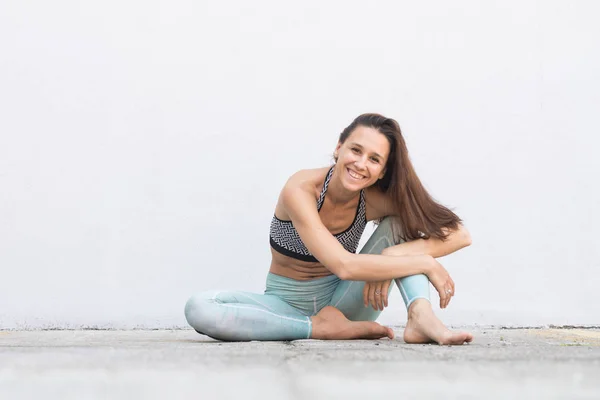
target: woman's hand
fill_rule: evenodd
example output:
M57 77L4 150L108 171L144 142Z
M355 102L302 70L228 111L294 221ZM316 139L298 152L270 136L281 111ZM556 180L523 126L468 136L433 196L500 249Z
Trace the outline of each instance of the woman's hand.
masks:
M440 308L446 308L451 299L455 293L455 285L447 270L434 258L432 258L433 262L432 268L426 274L428 278L438 292L440 297Z
M369 306L370 303L375 310L382 310L388 306L388 298L389 288L392 281L390 278L390 280L367 282L366 281L363 290L363 298L365 307Z

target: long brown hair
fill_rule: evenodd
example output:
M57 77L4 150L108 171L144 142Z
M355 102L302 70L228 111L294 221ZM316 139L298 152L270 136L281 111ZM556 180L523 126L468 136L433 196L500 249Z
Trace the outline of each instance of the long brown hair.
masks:
M359 115L340 135L339 142L343 143L358 126L370 127L376 129L387 138L390 146L390 151L386 166L386 171L382 179L378 180L375 186L388 195L399 217L394 219L392 226L397 244L400 240L408 241L423 238L434 237L445 240L448 234L441 229L457 229L462 220L451 210L435 201L423 186L414 169L409 157L407 147L401 132L399 124L393 119L372 113Z

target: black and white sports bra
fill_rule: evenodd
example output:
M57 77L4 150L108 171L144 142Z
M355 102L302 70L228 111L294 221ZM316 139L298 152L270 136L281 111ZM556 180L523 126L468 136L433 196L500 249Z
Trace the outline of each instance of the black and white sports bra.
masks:
M292 222L281 220L274 215L270 227L270 243L272 248L280 253L298 260L315 262L318 261L308 250L302 241ZM361 189L359 202L354 220L351 226L343 232L333 235L346 250L352 253L356 252L360 238L366 226L366 208L364 195L364 191ZM317 208L320 212L326 193L334 168L333 166L329 171L324 182L323 188L317 203Z

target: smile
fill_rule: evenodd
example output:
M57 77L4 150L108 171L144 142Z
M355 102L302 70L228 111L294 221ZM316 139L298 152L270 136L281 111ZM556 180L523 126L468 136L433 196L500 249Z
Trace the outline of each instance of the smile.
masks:
M355 180L360 180L365 179L365 176L359 174L353 171L348 168L347 169L349 176Z

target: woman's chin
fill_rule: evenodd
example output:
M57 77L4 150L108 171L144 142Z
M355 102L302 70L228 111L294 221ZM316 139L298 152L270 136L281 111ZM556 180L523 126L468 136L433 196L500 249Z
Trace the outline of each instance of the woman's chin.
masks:
M354 180L351 178L344 181L344 188L348 190L348 191L357 192L364 189L369 186L368 182L366 179L360 180Z

